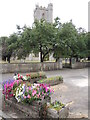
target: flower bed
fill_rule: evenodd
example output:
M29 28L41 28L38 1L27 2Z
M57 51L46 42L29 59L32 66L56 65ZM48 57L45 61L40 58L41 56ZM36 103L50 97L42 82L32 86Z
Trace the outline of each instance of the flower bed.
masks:
M44 84L42 84L42 80L43 81L46 83L50 84L51 81L57 80L62 81L62 77L58 77L48 78L48 80L49 82L47 82L47 79L41 80L41 83L39 84L36 83L32 84L29 82L24 82L25 79L27 81L26 77L19 74L17 74L14 76L14 80L8 80L3 82L2 85L3 89L4 99L10 106L12 106L22 112L26 115L31 118L61 118L65 117L64 118L68 116L68 108L64 105L60 103L55 101L55 103L51 104L51 100L50 95L53 91L50 86L51 85ZM47 104L48 102L48 106Z
M16 109L17 109L23 113L30 118L44 118L42 117L47 116L47 112L44 112L48 101L49 103L51 99L49 98L51 97L47 97L47 98L37 101L33 101L32 104L28 104L30 105L23 103L19 103L15 100L17 99L11 98L12 99L7 99L5 100L7 104L15 108Z
M25 75L27 76L27 80L31 83L33 83L37 82L37 81L42 79L47 78L44 72L36 72L38 73L33 73Z
M52 77L45 79L43 79L36 82L40 84L41 83L43 83L49 85L50 83L50 86L56 85L62 83L63 83L63 78L60 76L55 76L57 77Z
M6 99L10 98L14 96L13 92L17 86L18 86L22 83L24 82L21 80L5 80L7 81L3 81L2 84L3 92L5 99Z
M64 105L65 104L63 104L59 102L55 101L55 102L51 104L49 102L48 105L47 114L47 118L67 118L69 115L69 107Z
M36 117L37 115L37 119L39 117L43 117L43 112L46 105L47 101L50 101L49 97L53 90L50 88L51 87L43 84L36 84L34 83L33 85L29 83L30 84L26 83L23 83L23 81L19 79L20 80L12 80L4 81L2 84L3 88L3 92L5 100L10 106L14 106L15 107L19 110L23 112L32 118Z
M27 81L31 83L32 84L38 81L39 80L47 78L44 72L36 72L38 73L33 73L27 74L24 76L23 76L19 74L15 74L14 79L18 80L21 79L24 81Z

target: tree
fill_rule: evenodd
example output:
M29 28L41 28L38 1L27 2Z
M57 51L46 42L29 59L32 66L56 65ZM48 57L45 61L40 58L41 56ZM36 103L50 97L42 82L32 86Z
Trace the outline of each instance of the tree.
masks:
M86 31L82 28L80 27L78 31L78 40L77 44L78 50L77 49L78 53L77 56L80 58L84 58L88 57L88 46L87 48L88 44L88 35Z
M12 34L7 38L6 36L6 39L2 40L3 41L1 42L4 43L4 47L3 44L2 44L3 49L2 50L2 57L3 55L2 59L4 57L6 61L6 57L9 64L10 62L11 55L12 56L14 56L16 51L17 46L16 42L17 44L17 41L18 37L16 33L14 33Z
M16 52L17 50L16 54L19 60L20 59L22 58L23 59L27 58L25 57L27 56L32 52L31 43L32 42L31 39L31 28L30 28L26 26L25 26L21 28L20 27L19 25L18 29L19 27L18 31L19 29L18 36L19 34L17 41L17 45Z
M33 52L40 52L40 56L41 62L43 62L45 57L50 53L54 51L57 45L57 42L55 38L56 38L57 33L57 29L55 24L46 22L47 21L42 20L39 22L40 21L35 21L34 26L32 29L32 36L31 40L32 38L33 48Z
M71 58L76 56L77 52L77 47L76 42L77 44L77 38L78 34L77 30L73 24L71 20L70 22L64 23L63 23L59 32L58 33L58 38L59 42L58 40L59 46L57 47L61 49L61 53L62 57L69 57L70 59L70 65L71 63Z
M8 37L4 36L2 37L0 37L1 50L2 54L2 60L6 61L7 56L8 54L7 50L8 48L7 41Z
M88 55L88 60L90 60L90 32L88 32L87 35L87 43Z
M53 52L57 45L57 42L55 38L56 38L57 33L57 29L55 23L53 24L54 23L49 23L43 20L39 21L36 20L33 25L32 28L32 29L28 27L26 27L23 31L20 36L19 42L21 45L22 47L23 45L22 50L24 49L25 56L26 55L27 55L31 52L35 53L36 54L40 52L40 62L43 62L45 58L48 54Z

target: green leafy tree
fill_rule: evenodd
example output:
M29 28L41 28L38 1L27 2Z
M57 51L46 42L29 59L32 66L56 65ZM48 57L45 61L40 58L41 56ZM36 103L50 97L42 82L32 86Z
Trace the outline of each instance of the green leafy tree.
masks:
M8 54L7 50L8 48L7 41L8 37L4 36L2 37L0 37L0 42L1 48L2 60L6 61Z
M49 23L43 20L39 21L36 20L33 25L32 28L26 27L21 34L19 38L19 45L22 46L22 51L24 51L24 55L26 55L25 57L31 53L31 52L36 54L40 52L40 62L43 62L48 55L53 52L57 45L57 42L55 38L56 38L57 32L57 26L56 21L53 25L53 23Z
M77 51L77 57L80 58L84 58L88 57L88 46L87 48L88 42L88 35L86 31L82 28L80 27L78 31L78 40L77 44L76 44L78 48Z
M86 46L87 44L88 54L88 59L90 62L90 32L88 32L87 35L87 43Z
M16 54L18 58L18 59L22 59L20 58L25 59L26 57L27 56L32 52L32 48L31 45L32 47L31 34L31 28L30 28L26 26L25 26L21 28L19 27L21 26L17 27L18 29L18 37L16 45L17 44L16 52L17 50Z
M40 56L41 62L43 62L46 56L50 53L54 51L57 45L57 42L55 38L56 38L57 30L56 25L52 23L49 23L43 20L42 19L39 23L39 21L35 21L35 22L32 29L32 33L31 38L32 36L31 40L32 38L33 47L34 48L32 48L34 53L39 52L40 52Z
M10 58L13 56L15 56L17 46L17 42L18 36L16 33L12 33L14 34L11 34L8 38L6 42L7 46L7 50L6 48L7 52L6 50L7 56L7 60L10 64Z
M71 20L70 22L64 23L62 25L59 32L58 33L58 39L59 47L57 48L61 49L60 53L62 57L69 57L70 59L70 65L71 63L71 58L76 56L77 52L77 44L76 46L77 41L77 37L78 33L77 30L73 24ZM54 53L57 54L57 53L58 52Z

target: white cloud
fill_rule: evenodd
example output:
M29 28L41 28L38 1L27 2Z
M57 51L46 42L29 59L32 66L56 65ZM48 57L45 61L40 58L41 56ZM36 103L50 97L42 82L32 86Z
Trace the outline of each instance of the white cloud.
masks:
M52 2L53 3L54 11L53 9L54 18L58 16L61 20L61 22L66 22L72 19L74 24L77 26L75 27L82 27L88 30L88 0L0 0L0 36L8 35L11 34L16 31L16 26L17 24L23 26L25 24L31 26L33 22L33 11L35 7L35 4L38 4L47 7L48 3Z

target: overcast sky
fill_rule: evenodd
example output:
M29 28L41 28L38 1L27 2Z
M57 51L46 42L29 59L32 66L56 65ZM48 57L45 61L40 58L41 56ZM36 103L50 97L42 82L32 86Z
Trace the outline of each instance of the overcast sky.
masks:
M53 3L53 19L58 16L61 20L62 23L70 21L72 19L73 22L76 27L77 28L82 27L86 29L87 32L88 30L88 1L90 0L0 0L0 36L8 36L14 32L16 32L16 25L24 26L25 23L28 26L32 26L33 20L33 13L36 4L39 4L39 6L43 6L47 7L48 5L48 3Z

